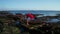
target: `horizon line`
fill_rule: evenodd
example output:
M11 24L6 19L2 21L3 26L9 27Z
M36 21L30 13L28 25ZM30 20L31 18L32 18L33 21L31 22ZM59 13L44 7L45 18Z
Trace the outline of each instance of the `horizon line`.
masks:
M36 10L39 11L60 11L60 10ZM11 10L0 10L1 11L13 11ZM33 11L35 11L34 9ZM23 11L23 10L22 9L22 11ZM28 10L27 9L27 11L28 11ZM30 11L30 10L29 9L29 11Z

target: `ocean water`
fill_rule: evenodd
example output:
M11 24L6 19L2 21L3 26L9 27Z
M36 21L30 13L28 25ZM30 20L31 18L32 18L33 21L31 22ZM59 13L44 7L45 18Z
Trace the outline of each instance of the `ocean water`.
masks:
M57 14L60 14L60 11L50 11L38 10L11 10L10 12L14 14L19 13L26 14L27 13L38 14L44 14L46 16L50 15L53 16Z

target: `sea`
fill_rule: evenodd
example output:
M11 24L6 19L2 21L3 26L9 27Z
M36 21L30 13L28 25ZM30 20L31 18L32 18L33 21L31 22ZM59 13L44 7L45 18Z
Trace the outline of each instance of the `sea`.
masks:
M14 14L19 13L23 14L23 15L27 13L38 14L44 14L46 16L54 16L58 14L60 14L60 11L56 11L48 10L10 10L8 11Z

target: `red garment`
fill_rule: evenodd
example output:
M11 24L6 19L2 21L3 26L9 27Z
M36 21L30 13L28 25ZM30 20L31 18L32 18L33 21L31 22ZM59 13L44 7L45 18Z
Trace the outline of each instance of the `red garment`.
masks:
M27 17L31 17L29 18L32 19L35 17L31 14L30 13L26 14Z

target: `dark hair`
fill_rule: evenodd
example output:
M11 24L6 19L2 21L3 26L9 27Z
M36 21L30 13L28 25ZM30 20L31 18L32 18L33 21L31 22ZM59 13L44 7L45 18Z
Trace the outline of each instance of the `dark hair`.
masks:
M16 17L12 18L16 21L21 19L20 18Z

